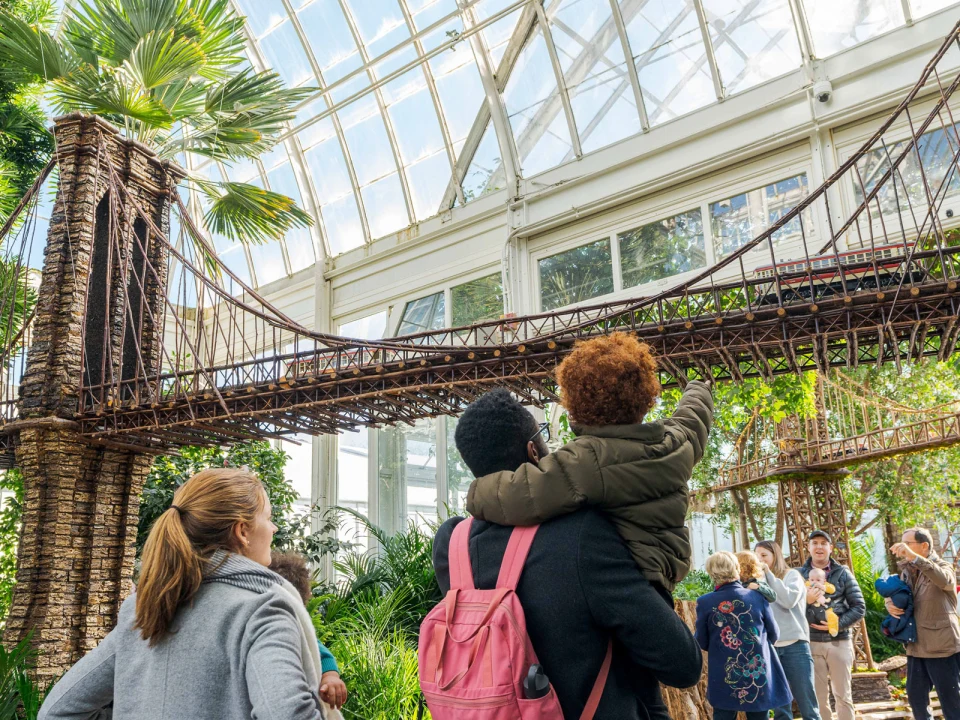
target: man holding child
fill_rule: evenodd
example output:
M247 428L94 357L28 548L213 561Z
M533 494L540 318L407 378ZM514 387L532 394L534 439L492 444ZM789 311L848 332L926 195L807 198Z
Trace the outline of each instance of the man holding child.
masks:
M928 531L922 528L912 528L903 533L901 542L892 546L891 551L898 559L902 578L912 590L917 631L917 642L906 643L907 664L907 694L915 720L931 720L932 715L928 706L931 688L936 689L944 716L948 719L960 718L960 688L957 683L960 672L960 626L957 615L956 575L952 566L940 558L932 548L932 539ZM905 613L888 598L885 602L888 612L896 618Z

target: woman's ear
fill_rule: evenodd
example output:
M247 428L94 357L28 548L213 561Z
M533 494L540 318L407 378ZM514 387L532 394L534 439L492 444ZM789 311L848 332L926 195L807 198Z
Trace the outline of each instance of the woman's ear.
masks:
M243 522L237 522L233 527L232 534L232 538L238 551L242 553L249 544L249 527L247 523Z
M527 453L529 462L533 463L534 465L538 465L540 457L539 451L538 451L535 443L532 440L527 442Z

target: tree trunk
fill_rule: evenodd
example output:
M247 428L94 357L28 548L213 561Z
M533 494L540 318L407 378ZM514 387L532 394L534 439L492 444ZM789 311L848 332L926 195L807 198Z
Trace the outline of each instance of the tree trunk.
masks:
M883 530L888 570L893 574L899 573L899 569L897 565L897 558L890 552L890 548L901 539L901 534L888 516L884 516Z

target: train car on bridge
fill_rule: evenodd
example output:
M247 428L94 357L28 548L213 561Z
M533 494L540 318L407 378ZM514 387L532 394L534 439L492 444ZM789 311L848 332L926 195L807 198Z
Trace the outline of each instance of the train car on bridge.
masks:
M923 270L916 263L911 263L911 269L906 273L906 256L910 247L900 243L863 248L837 253L829 252L806 259L789 260L772 265L759 266L754 272L755 278L772 280L776 277L780 278L781 294L785 302L800 300L820 299L843 293L852 292L896 286L902 283L919 282L923 276ZM778 304L776 288L771 287L763 296L760 304Z

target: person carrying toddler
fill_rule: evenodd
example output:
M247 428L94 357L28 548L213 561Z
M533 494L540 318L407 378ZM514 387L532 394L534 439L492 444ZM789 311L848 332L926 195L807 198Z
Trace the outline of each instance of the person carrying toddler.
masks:
M775 592L765 580L765 566L763 567L757 555L753 551L746 550L735 553L740 566L740 581L745 588L757 591L770 603L774 602L777 596Z
M578 343L556 372L561 402L567 411L575 438L556 452L512 472L504 471L477 478L468 489L467 509L475 518L503 525L530 526L590 505L605 511L627 545L645 578L670 593L689 571L692 553L685 521L689 499L689 483L694 467L703 455L713 418L713 397L706 382L689 381L673 417L651 422L642 422L662 392L651 348L631 335L619 332Z

